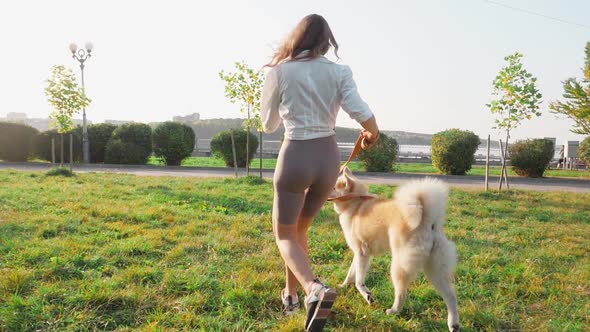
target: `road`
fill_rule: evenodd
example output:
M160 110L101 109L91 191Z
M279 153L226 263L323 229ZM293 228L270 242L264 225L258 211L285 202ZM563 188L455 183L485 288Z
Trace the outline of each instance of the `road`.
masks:
M83 173L92 172L98 172L132 174L140 176L162 176L185 177L230 177L234 175L233 169L225 168L175 167L165 167L145 165L106 165L95 164L91 165L74 165L74 171ZM374 184L399 185L413 179L418 179L426 176L438 178L446 182L452 187L472 189L484 189L484 178L480 176L457 176L430 174L406 173L373 173L359 172L354 174L365 183ZM590 179L562 178L543 178L535 179L515 177L509 177L510 187L514 189L519 189L541 191L563 191L585 193L590 193ZM0 162L0 169L12 169L24 171L43 171L49 169L52 165L45 163L34 163L28 162L24 163ZM490 189L497 189L498 177L490 177ZM265 169L262 174L266 178L272 178L274 170ZM251 175L259 175L259 169L251 169ZM245 175L245 169L239 169L239 175Z

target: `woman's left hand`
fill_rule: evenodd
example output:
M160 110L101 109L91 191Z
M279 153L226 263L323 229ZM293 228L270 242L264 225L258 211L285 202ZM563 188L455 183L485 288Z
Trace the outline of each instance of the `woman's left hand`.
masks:
M366 150L373 146L377 141L379 137L379 131L375 134L372 133L364 129L361 131L361 135L363 138L361 144L361 148L365 150Z

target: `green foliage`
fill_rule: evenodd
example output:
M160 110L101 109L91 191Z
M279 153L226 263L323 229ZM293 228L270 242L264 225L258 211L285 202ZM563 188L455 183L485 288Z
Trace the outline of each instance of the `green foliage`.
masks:
M114 131L117 127L116 125L105 123L98 124L88 125L88 137L90 145L90 163L103 163L105 159L105 155L106 147Z
M190 126L181 123L173 122L164 122L155 129L153 133L153 145L155 156L162 158L167 165L179 165L183 159L190 156L194 149L195 141L195 134L193 130Z
M54 167L50 169L44 174L47 176L57 176L70 177L74 176L74 173L69 170L69 168L65 167Z
M234 166L230 131L224 131L215 135L211 140L210 144L212 153L215 157L223 159L227 167L232 167ZM243 129L238 129L234 131L234 136L236 153L237 165L239 167L246 167L246 151L247 131ZM248 131L249 139L249 148L248 150L250 155L248 159L251 162L258 146L258 138L252 133Z
M113 132L112 136L107 145L105 152L105 163L122 164L145 164L152 151L152 130L147 124L139 123L133 123L129 124L125 124L116 128Z
M24 124L8 122L0 122L0 160L11 161L27 161L27 160L31 153L31 139L39 132L34 128Z
M479 137L470 131L465 131L457 129L449 129L432 135L431 151L432 165L441 173L455 175L463 175L470 170L475 160L474 155L480 142Z
M578 158L581 160L585 161L586 163L590 163L590 136L589 136L584 139L581 142L579 146L578 154Z
M366 150L361 149L358 155L358 159L361 160L366 171L371 172L390 172L394 170L394 166L399 150L399 146L396 140L384 134L381 134L377 142L370 149Z
M240 113L248 115L245 124L248 127L253 127L260 128L261 123L257 120L260 112L260 102L262 87L264 80L264 73L250 68L243 62L237 62L234 64L236 71L227 73L223 70L219 72L219 76L225 83L225 95L231 103L240 105ZM250 117L254 115L254 120Z
M542 177L554 155L554 146L552 141L544 139L531 139L527 140L519 141L510 145L509 149L511 158L510 163L515 173L521 176L532 177Z
M555 101L550 104L553 113L561 114L567 116L575 122L575 126L571 131L578 134L585 135L590 135L590 42L587 42L585 49L585 64L583 70L584 77L579 81L574 78L569 78L563 82L564 93L563 97L566 101Z
M73 158L76 163L82 160L82 130L79 126L71 131L63 134L58 133L57 129L50 130L36 134L32 139L32 154L37 158L43 160L50 161L52 160L51 149L51 139L55 139L55 152L56 162L59 162L61 154L61 141L63 138L64 155L65 161L69 161L70 132L73 136Z
M75 76L71 70L62 65L57 65L52 67L52 77L46 81L47 85L44 90L50 104L53 109L49 117L55 121L51 124L58 130L58 133L64 133L73 129L74 124L72 119L73 115L89 105L91 100L86 97L84 89L78 86Z
M493 82L493 90L492 94L498 98L486 105L492 113L497 115L498 119L495 120L496 128L503 129L508 133L514 128L518 127L524 119L532 119L532 116L540 116L541 112L538 111L542 96L536 86L536 78L525 69L521 62L522 54L517 52L504 58L508 63L506 67L502 68L496 77Z

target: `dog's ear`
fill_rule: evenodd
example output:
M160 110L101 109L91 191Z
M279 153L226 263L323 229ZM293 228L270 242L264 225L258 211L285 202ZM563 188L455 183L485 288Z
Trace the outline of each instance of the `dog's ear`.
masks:
M349 170L347 173L346 171L343 175L345 182L345 186L347 190L347 191L351 192L354 191L355 186L354 179L351 172Z
M348 176L352 176L352 172L351 171L348 167L344 167L343 173Z

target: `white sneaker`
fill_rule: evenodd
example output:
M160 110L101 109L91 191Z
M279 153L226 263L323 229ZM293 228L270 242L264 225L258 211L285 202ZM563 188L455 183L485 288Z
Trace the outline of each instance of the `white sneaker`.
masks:
M317 279L315 279L309 294L305 299L305 303L307 314L304 329L309 332L318 332L322 331L326 323L328 317L331 311L331 308L337 296L336 291L324 285Z
M298 300L298 298L295 294L295 298L292 297L294 296L288 295L285 296L285 289L282 289L280 293L284 311L287 316L291 315L300 309L300 304Z

